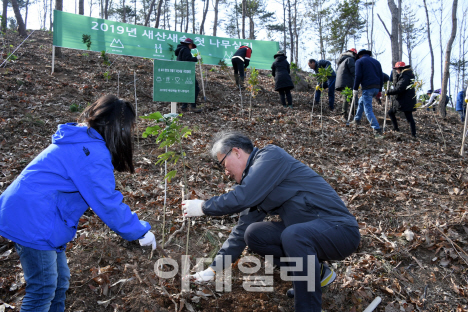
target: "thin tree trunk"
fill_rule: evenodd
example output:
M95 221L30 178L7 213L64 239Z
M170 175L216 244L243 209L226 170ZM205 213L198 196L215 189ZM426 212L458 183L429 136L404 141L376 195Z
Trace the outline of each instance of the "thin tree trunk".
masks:
M105 0L104 13L104 19L108 19L109 2L109 0Z
M242 35L242 39L245 39L245 26L246 10L246 1L248 0L242 0L242 28L241 33Z
M29 10L29 0L27 0L25 3L25 18L24 20L26 30L27 28L28 12Z
M84 15L84 0L79 0L79 13L80 15Z
M49 26L49 30L52 31L53 27L53 16L52 18L53 10L53 4L52 0L50 0L49 7L50 5L49 14L49 22L50 20Z
M202 20L200 28L200 34L204 34L204 26L206 19L208 9L209 1L210 0L206 0L205 3L205 7L204 7Z
M287 48L287 43L286 26L286 6L285 1L287 0L283 0L283 48L285 52Z
M398 36L399 52L399 56L398 60L401 61L402 59L403 53L403 49L402 30L401 22L402 8L402 0L398 0Z
M177 0L174 0L174 15L175 13L174 22L174 31L178 30L177 29L177 10L176 8L177 4Z
M195 16L195 0L191 0L192 10L192 33L194 34L196 33L195 24L196 19Z
M254 28L255 25L254 24L253 16L249 15L249 39L253 40L255 39Z
M235 7L236 23L236 27L238 38L239 40L240 38L240 34L239 29L240 31L239 27L238 18L237 3L237 0L235 0Z
M55 10L62 11L63 9L63 0L55 0ZM61 47L55 47L55 57L60 58L62 57Z
M434 55L431 41L430 30L430 24L428 11L427 7L426 0L423 0L425 10L426 14L427 32L428 36L428 40L431 58L431 71L430 82L431 90L434 91L434 82L433 84L434 76Z
M218 16L219 0L215 0L215 4L214 11L215 14L213 28L213 36L216 36L217 34L217 30Z
M370 47L370 51L373 51L373 37L374 21L374 8L375 4L374 0L372 2L372 6L371 13L372 15L371 20L372 18L371 26L371 30Z
M441 80L441 84L443 83L442 79L443 75L443 56L442 37L442 33L443 15L443 1L441 0L440 3L440 20L439 29L440 45L439 43L440 49L440 62Z
M451 51L453 42L456 36L457 26L457 10L458 0L454 0L452 8L452 29L450 38L447 44L445 58L444 70L442 87L441 94L439 102L439 112L442 117L446 118L446 104L447 84L449 76L450 64Z
M188 0L186 0L186 21L185 30L186 34L188 32L189 20L189 4Z
M23 38L27 37L27 35L25 27L18 4L16 0L10 0L14 11L18 26L18 31L21 37L22 36Z
M297 20L297 0L295 0L294 3L294 29L295 47L295 60L296 66L298 63L298 54L299 38ZM291 56L291 60L292 62L292 58Z
M146 27L149 25L149 21L152 13L155 2L155 0L151 0L153 1L151 2L146 16L145 19L144 27L145 25ZM155 25L155 28L157 28L159 27ZM157 19L157 23L159 22ZM162 0L160 0L161 3Z
M156 19L155 28L159 28L160 21L161 11L163 0L159 0L158 6Z
M128 22L126 20L126 9L125 0L122 0L122 10L123 8L122 15L122 22L124 23Z
M391 14L391 38L392 60L392 65L399 61L400 61L399 54L399 17L399 10L395 4L393 0L388 0L388 4ZM397 75L393 75L394 80L395 82L396 76Z
M3 0L3 10L1 20L1 30L4 34L6 32L7 28L7 24L8 0Z
M294 41L292 25L291 10L291 0L288 0L288 22L289 28L290 44L291 56L291 60L293 59L294 51Z

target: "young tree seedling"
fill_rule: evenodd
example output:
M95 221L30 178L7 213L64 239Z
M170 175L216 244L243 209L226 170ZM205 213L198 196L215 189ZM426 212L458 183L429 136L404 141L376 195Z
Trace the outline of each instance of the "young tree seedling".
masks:
M141 137L146 138L150 135L156 136L156 143L159 144L159 148L164 148L166 152L158 156L159 160L155 163L158 165L162 163L172 163L175 165L180 158L182 160L183 174L183 194L187 194L186 190L187 186L185 168L185 153L182 147L182 140L192 134L191 131L187 126L182 125L179 119L180 115L173 113L162 115L159 111L146 116L141 116L141 118L153 120L159 123L163 123L163 127L158 124L147 128ZM163 229L162 231L163 239L162 245L164 248L165 238L166 198L167 194L165 192L165 197L163 215ZM165 175L164 180L170 181L177 175L177 170L172 170ZM175 147L177 151L168 151L167 147ZM188 221L188 227L190 227L190 221Z
M249 77L248 81L249 85L248 85L247 89L250 93L250 102L249 115L249 119L251 118L252 102L252 98L255 98L260 88L257 87L259 82L258 77L259 73L260 72L254 68L256 67L253 67L251 71L250 77Z
M319 68L318 73L312 75L317 78L318 85L316 89L316 91L324 92L323 84L328 80L328 77L332 75L332 69L329 65L328 67L324 68L323 67ZM320 97L321 113L321 130L322 132L321 143L323 146L323 136L324 138L323 129L323 112L322 97Z

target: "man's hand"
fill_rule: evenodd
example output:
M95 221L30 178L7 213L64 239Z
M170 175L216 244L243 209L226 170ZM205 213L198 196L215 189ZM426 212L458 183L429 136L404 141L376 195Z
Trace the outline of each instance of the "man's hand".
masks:
M141 246L152 246L152 250L155 250L157 245L155 237L153 233L149 231L142 237L144 238L139 239L139 242Z
M376 95L376 99L379 99L380 101L382 94L382 92L380 92Z
M202 60L200 59L202 58L200 54L196 54L198 55L196 56L198 60Z
M468 103L468 98L466 98L465 101L465 103Z
M202 210L202 206L204 202L203 200L186 200L182 202L183 215L187 217L194 217L203 216L204 214Z
M353 96L357 96L358 94L358 90L353 90Z
M190 280L197 282L205 282L212 281L215 277L215 272L210 266L209 268L203 271L195 273L196 274L190 275Z

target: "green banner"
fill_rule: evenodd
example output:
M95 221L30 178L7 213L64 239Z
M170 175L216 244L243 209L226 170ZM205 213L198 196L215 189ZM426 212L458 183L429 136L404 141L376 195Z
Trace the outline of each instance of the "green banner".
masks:
M154 60L153 75L153 101L172 102L193 103L195 99L195 62L170 61L158 60Z
M83 34L91 36L90 51L106 51L106 53L141 57L156 59L175 60L174 51L179 43L187 37L192 39L197 46L192 52L199 51L205 64L216 65L223 59L227 66L231 66L231 57L241 45L246 45L252 48L252 54L250 66L259 69L270 69L274 60L273 56L279 49L279 42L241 39L235 39L192 34L117 22L54 10L54 22L53 45L68 48L86 50L87 46L82 39Z

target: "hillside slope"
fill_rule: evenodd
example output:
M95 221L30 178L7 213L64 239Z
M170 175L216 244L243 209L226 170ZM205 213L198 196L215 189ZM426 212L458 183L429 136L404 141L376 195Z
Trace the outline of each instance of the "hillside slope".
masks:
M336 190L360 223L362 240L357 252L343 261L331 262L339 277L323 294L323 311L361 311L378 295L384 300L375 311L468 311L468 224L468 171L467 160L459 155L462 127L457 115L452 111L444 121L431 111L421 110L415 113L418 138L412 138L406 120L399 118L401 133L387 131L383 139L376 139L364 118L361 126L347 128L339 115L315 103L311 124L312 92L293 92L294 109L285 109L281 106L269 71L260 71L260 91L255 99L235 88L231 74L215 66L204 66L206 102L200 92L201 114L187 113L180 118L194 133L183 143L187 156L187 172L191 197L204 199L222 193L234 185L209 156L208 148L212 135L224 129L235 129L247 133L259 148L272 143L278 145L322 175ZM58 124L76 120L81 109L108 92L137 103L139 116L155 112L170 113L170 103L152 102L152 61L147 59L108 55L112 64L109 69L103 63L99 53L62 49L63 57L55 61L55 73L51 75L52 38L49 32L36 31L16 52L17 59L0 69L0 192L4 191L27 164L47 145ZM242 286L244 274L235 265L233 269L232 292L216 292L214 285L193 285L189 293L180 293L180 274L170 279L159 279L154 272L154 265L159 256L133 242L124 241L111 230L89 209L81 219L78 238L68 245L67 252L72 277L65 311L177 311L184 305L197 311L293 311L293 301L284 295L291 283L281 280L279 271L274 270L274 292L246 292ZM134 175L116 173L117 186L134 212L151 224L159 241L162 237L164 192L163 168L154 164L161 153L153 138L142 139L141 134L151 122L140 118L135 135L135 164L137 169ZM227 237L237 217L195 218L190 227L189 249L193 266L195 258L213 256ZM12 243L0 237L0 299L13 307L10 311L19 311L25 285L18 257ZM179 175L168 184L166 216L166 238L174 234L166 249L168 256L178 261L185 252L187 233L181 213L181 188L179 184L182 168L179 163ZM7 33L3 39L3 58L22 41L15 33ZM375 113L382 123L383 106L374 105ZM337 93L335 106L340 110L341 96ZM254 275L263 276L263 268ZM248 108L252 105L250 119Z

